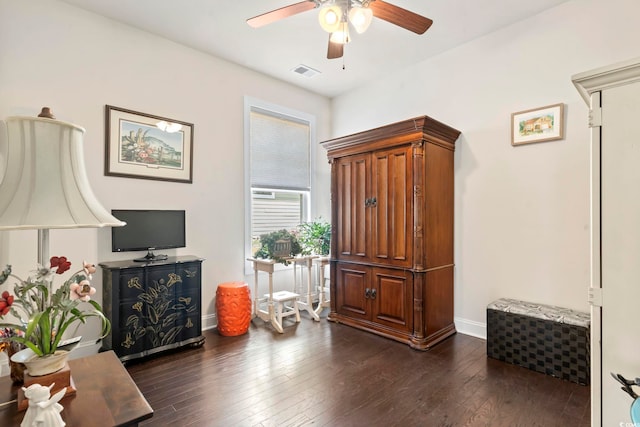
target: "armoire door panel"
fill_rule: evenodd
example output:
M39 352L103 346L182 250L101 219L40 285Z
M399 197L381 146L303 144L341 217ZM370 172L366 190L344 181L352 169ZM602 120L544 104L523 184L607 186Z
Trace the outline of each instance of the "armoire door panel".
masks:
M440 146L427 145L425 150L428 185L425 186L424 196L425 204L424 226L426 255L426 269L454 263L453 237L454 231L454 178L453 161L450 151Z
M410 254L410 245L412 230L411 222L412 202L411 173L411 152L409 148L392 153L391 173L393 184L390 198L393 202L389 207L390 224L393 237L391 241L393 259L400 262L409 262Z
M352 163L348 161L342 161L337 164L337 169L338 191L336 203L336 208L338 212L337 216L338 222L334 228L337 230L337 246L339 249L339 255L349 255L352 251L351 239L352 231L351 211L352 205L350 201L352 197L352 182L351 184L352 175L351 171Z
M351 238L353 243L354 255L361 257L366 257L368 253L367 246L368 237L367 222L367 184L369 169L367 158L361 158L354 161L353 174L353 191L354 191L352 203L352 234Z
M395 265L410 266L411 260L411 236L413 231L412 210L411 163L411 146L404 146L399 148L374 153L372 169L373 181L371 194L376 198L377 202L372 211L372 219L374 232L372 236L373 246L372 254L376 260L389 262Z
M338 313L357 318L366 319L370 316L369 301L365 296L369 287L369 268L356 266L338 264L337 270L337 277L341 284L336 297L337 302L336 304Z
M397 329L407 330L411 329L412 311L412 286L411 281L407 279L408 274L402 270L390 270L376 268L373 273L373 289L375 289L375 295L372 299L372 311L374 320L378 323L387 325Z
M338 221L337 234L339 252L337 257L348 260L359 260L366 259L368 255L368 242L369 238L367 200L369 164L368 156L352 156L341 160L337 164L338 193L337 198Z
M375 153L372 170L373 180L373 187L371 192L376 198L376 205L372 206L373 210L372 219L374 232L372 237L373 245L373 255L377 260L389 258L389 241L390 235L389 218L387 214L389 203L389 178L388 155L381 153Z

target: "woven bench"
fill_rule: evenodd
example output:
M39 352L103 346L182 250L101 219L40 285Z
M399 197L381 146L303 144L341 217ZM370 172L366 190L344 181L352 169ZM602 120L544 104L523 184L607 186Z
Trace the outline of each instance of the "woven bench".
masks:
M492 358L527 368L542 373L584 385L590 385L590 314L555 306L536 304L507 298L496 300L487 306L487 355Z

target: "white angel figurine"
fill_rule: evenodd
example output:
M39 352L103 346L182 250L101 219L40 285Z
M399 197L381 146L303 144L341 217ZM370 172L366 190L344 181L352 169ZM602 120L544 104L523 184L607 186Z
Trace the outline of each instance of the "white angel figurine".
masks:
M29 401L28 407L20 427L62 427L66 425L60 414L64 407L58 403L64 396L66 391L66 387L59 391L54 396L50 398L50 392L54 385L53 383L48 387L37 384L33 384L26 388L22 388L25 396Z

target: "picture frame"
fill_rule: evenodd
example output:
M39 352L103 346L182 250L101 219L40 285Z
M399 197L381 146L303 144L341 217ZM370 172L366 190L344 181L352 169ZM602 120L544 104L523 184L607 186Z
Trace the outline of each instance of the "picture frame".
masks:
M511 142L512 146L564 139L564 104L560 103L518 112L511 114Z
M193 183L193 137L194 125L186 122L108 105L105 105L105 175L110 176L189 183Z

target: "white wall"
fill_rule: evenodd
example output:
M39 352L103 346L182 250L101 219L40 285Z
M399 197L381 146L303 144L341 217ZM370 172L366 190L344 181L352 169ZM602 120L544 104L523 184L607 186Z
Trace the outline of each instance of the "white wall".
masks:
M370 85L333 99L333 135L338 136L425 114L463 131L455 152L455 264L455 314L458 331L485 336L486 304L499 297L511 297L588 311L587 294L589 279L589 137L586 106L571 83L572 74L638 56L640 2L636 0L575 0L483 37ZM562 102L567 107L565 140L514 147L510 146L510 113Z
M50 106L58 119L74 123L86 128L84 147L89 180L98 199L107 209L130 208L187 209L187 248L166 252L171 255L197 255L206 259L203 264L203 310L207 327L215 324L215 292L217 283L244 279L243 97L247 95L267 102L316 115L319 140L328 139L330 126L330 101L326 98L135 29L54 0L0 1L0 119L15 115L37 115L42 106ZM106 104L194 123L193 184L176 183L104 176L104 112ZM77 266L85 259L97 262L133 258L145 253L112 254L110 246L110 229L90 230L51 230L51 255L66 255ZM32 231L8 232L0 239L0 262L13 264L15 272L26 275L36 264L36 233ZM318 153L318 190L320 194L329 194L328 167L324 153ZM322 196L318 214L329 219L327 196ZM101 274L96 274L93 282L101 294Z

